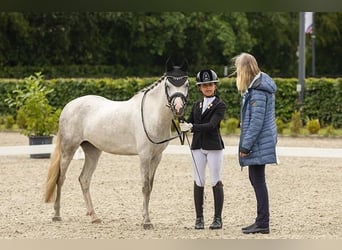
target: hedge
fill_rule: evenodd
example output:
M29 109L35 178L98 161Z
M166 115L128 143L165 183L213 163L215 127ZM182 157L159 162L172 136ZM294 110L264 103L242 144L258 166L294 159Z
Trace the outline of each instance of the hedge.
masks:
M128 99L140 90L156 81L160 77L138 78L129 77L116 79L110 78L90 79L92 78L61 78L45 80L45 84L51 86L55 89L48 97L50 104L56 107L62 107L71 100L77 97L89 94L100 95L110 99L119 101ZM304 103L301 109L303 123L308 119L319 119L322 126L332 125L336 128L342 128L342 78L306 78ZM298 94L296 91L296 86L299 81L295 78L274 78L277 84L278 88L276 95L276 116L286 124L291 120L291 116L298 107ZM235 78L221 78L218 90L218 95L227 103L226 119L233 118L239 119L240 107L240 97L236 89ZM15 88L16 84L23 84L23 79L0 79L0 115L6 115L11 114L15 116L15 110L11 110L4 101L7 96ZM186 113L188 114L194 101L198 99L201 95L197 89L194 78L190 78L190 85L189 100Z

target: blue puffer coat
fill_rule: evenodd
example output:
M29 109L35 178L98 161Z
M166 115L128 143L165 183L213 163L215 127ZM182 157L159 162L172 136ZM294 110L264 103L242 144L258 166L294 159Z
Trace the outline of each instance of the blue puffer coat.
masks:
M239 146L239 152L248 153L247 157L239 157L239 162L241 167L252 165L262 165L266 164L277 163L276 151L277 135L277 130L275 118L275 94L277 87L275 83L270 76L262 72L253 82L245 93L243 97L241 109L241 130Z

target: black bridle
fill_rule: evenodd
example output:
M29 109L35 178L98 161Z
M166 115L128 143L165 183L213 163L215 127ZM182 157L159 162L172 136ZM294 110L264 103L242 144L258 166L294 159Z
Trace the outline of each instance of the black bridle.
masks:
M168 90L167 81L172 84L178 87L179 87L187 83L189 77L184 75L180 77L176 76L170 76L166 75L165 77L164 75L165 83L164 81L165 93L168 101L167 106L172 112L173 114L175 110L173 103L172 103L175 98L179 97L183 100L184 108L188 100L188 91L186 96L185 97L183 93L177 92L171 95L169 95ZM168 142L176 138L179 138L182 145L184 144L184 133L179 130L174 120L175 119L172 119L172 123L174 126L176 130L178 135L170 138L159 141L156 141L151 138L148 133L146 128L143 109L145 100L147 93L153 88L149 88L144 91L144 94L141 103L141 114L142 122L144 130L145 133L150 142L154 144L162 144L166 142Z
M167 107L169 107L171 109L172 113L175 113L175 108L172 102L174 100L178 97L180 97L181 98L183 103L185 107L188 101L188 90L186 96L182 93L180 92L176 92L169 96L167 84L165 82L165 92L167 99L168 102ZM171 77L166 77L166 81L170 82L173 85L179 87L183 85L188 81L188 77L187 76L181 78L180 81L182 81L182 84L178 85L174 84L174 81L170 80L173 78Z

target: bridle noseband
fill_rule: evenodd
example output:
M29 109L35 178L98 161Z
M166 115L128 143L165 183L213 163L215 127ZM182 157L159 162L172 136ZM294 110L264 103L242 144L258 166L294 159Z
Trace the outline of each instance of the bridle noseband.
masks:
M179 97L181 98L184 105L185 107L188 101L189 91L187 91L186 95L180 92L176 92L169 96L167 82L168 82L175 86L179 87L185 84L188 80L188 76L176 77L170 76L166 76L165 88L165 92L167 99L168 102L167 107L171 109L172 113L175 113L175 108L172 102L175 98Z

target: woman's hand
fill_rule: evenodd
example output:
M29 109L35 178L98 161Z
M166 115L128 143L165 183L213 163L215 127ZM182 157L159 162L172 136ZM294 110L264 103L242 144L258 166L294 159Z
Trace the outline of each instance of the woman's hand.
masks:
M180 126L181 131L183 132L187 132L194 126L190 123L183 122L179 124Z
M240 157L243 157L241 158L246 157L250 154L248 153L246 153L240 152Z

